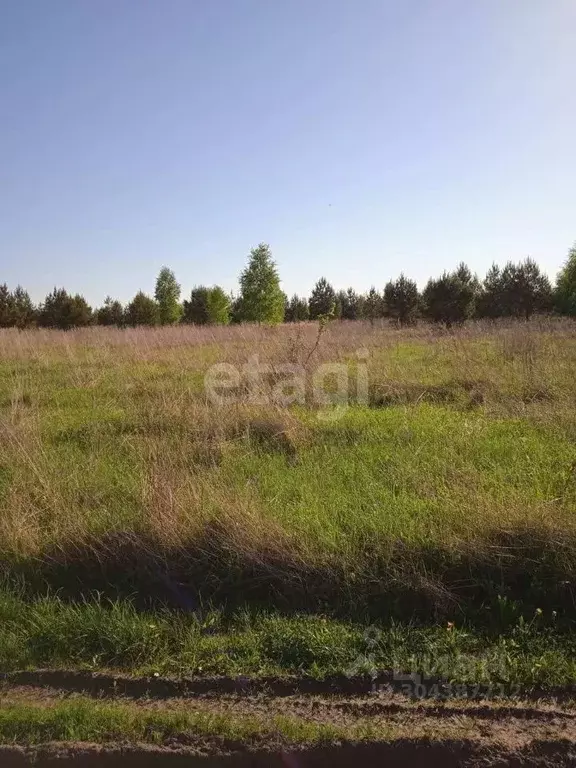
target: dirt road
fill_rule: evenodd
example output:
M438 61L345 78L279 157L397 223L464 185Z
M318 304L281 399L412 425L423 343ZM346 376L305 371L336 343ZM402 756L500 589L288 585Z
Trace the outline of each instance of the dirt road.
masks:
M173 732L155 743L103 738L98 745L69 740L37 744L23 740L0 748L0 767L5 768L81 766L85 768L159 768L170 767L241 768L280 767L284 768L349 767L356 768L426 766L576 766L576 706L570 701L554 697L517 700L415 700L389 690L375 694L339 690L333 682L313 685L309 682L281 681L211 680L181 681L134 679L48 671L5 676L0 685L0 712L16 707L41 708L45 713L69 702L90 701L97 707L110 702L132 713L148 713L153 720L155 714L204 713L208 719L212 716L263 723L262 733L240 741L222 733ZM276 732L270 724L279 722L333 728L338 737L299 740L287 737L287 729Z

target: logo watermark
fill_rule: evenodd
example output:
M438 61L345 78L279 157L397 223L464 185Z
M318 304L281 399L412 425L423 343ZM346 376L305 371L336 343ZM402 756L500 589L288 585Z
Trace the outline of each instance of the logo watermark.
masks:
M258 354L253 355L241 366L228 363L217 363L209 368L204 377L204 390L209 401L214 405L221 406L242 402L250 405L282 407L287 408L294 405L311 406L318 410L319 418L331 420L340 417L350 405L367 405L369 401L368 349L360 349L349 362L324 362L312 368L293 363L273 364L260 361Z
M418 671L410 671L411 664L392 659L392 671L384 672L378 658L383 634L377 627L368 627L363 634L366 652L356 657L346 670L345 675L351 678L362 677L370 679L369 694L386 696L394 693L417 699L485 699L518 697L521 693L520 685L508 682L488 682L492 680L509 680L511 671L503 657L488 655L468 655L455 650L449 653L424 656L418 660ZM422 669L428 670L425 675ZM448 631L453 628L449 624Z

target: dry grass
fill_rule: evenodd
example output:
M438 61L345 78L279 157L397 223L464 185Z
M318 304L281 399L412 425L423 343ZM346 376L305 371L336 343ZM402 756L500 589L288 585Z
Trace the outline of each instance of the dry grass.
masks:
M23 573L77 593L89 587L126 589L171 599L178 590L196 600L238 601L252 598L269 604L343 611L389 609L401 614L474 608L502 594L536 603L545 599L563 611L573 612L572 581L576 571L576 450L576 326L566 321L545 320L527 324L475 324L450 334L424 325L399 331L383 324L341 323L332 324L311 357L318 331L314 324L274 328L246 327L12 332L0 332L0 556L7 574ZM244 364L254 353L272 368L263 385L265 394L274 387L284 363L305 364L308 379L321 362L346 362L355 381L358 350L369 350L370 403L335 421L317 420L314 407L283 408L252 403L247 388L237 402L219 407L206 400L203 375L213 363Z

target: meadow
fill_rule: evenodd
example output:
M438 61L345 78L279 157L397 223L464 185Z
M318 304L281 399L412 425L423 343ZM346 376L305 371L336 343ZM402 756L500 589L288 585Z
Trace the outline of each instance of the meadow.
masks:
M270 328L258 326L6 331L0 334L0 658L3 671L49 667L183 675L295 675L364 674L391 668L417 671L461 682L510 683L547 688L573 683L576 546L576 323L549 318L526 322L472 323L448 332L425 324L400 330L386 323L333 322L322 332L314 322ZM315 372L326 362L349 372L347 402L338 408L317 403L311 388ZM226 363L241 373L220 404L208 396L204 379L211 366ZM289 362L305 373L304 399L286 406L273 399ZM254 354L267 367L256 392L241 370Z

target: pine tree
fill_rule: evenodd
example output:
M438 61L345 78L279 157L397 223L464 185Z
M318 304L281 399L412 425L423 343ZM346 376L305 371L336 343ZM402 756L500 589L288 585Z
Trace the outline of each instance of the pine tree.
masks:
M342 319L343 305L343 295L345 304L345 291L340 291L336 293L333 312L329 315L331 319ZM321 314L320 317L326 317L326 314Z
M376 319L381 318L383 315L384 308L382 296L378 292L374 286L372 286L366 296L364 303L364 316L373 325Z
M242 322L241 311L242 307L241 304L241 296L234 296L232 293L231 297L231 301L230 320L232 324L239 324Z
M204 286L196 286L191 292L190 299L184 301L183 322L200 325L210 324L219 325L228 325L231 320L231 298L219 285L208 288Z
M321 317L336 315L336 303L337 297L333 288L323 276L318 281L313 289L308 303L309 307L309 315L311 320L315 320Z
M91 325L92 320L92 310L82 295L77 294L72 297L64 288L56 289L47 296L39 312L39 324L44 327L52 327L65 330Z
M400 326L412 323L415 321L418 314L420 303L420 297L416 283L401 274L399 278L395 281L389 281L385 286L383 299L384 303L384 308L386 315L396 320Z
M180 300L181 288L175 277L174 273L167 267L162 267L156 281L155 292L155 298L159 308L159 314L160 324L165 325L175 324L181 319L182 313L182 308L180 304Z
M127 325L134 326L144 325L149 326L154 326L159 324L160 320L160 310L157 302L140 290L128 305L125 314L125 321Z
M504 304L504 294L501 269L495 264L493 264L486 275L479 297L477 305L477 315L482 318L487 318L494 319L505 315Z
M243 271L240 277L240 285L241 291L238 309L239 316L242 321L262 323L273 325L283 322L285 307L285 297L280 287L279 275L268 244L262 243L256 248L252 249L247 266Z
M301 322L309 319L309 314L308 303L306 299L294 294L288 302L286 307L285 318L285 322Z
M12 297L9 291L7 284L0 285L0 328L7 328L12 326Z
M11 296L12 314L12 325L20 329L24 329L33 326L36 320L36 311L29 295L21 286L17 286Z
M208 288L204 286L195 286L191 292L189 300L184 300L183 305L183 322L191 324L203 325L208 323Z
M528 319L535 313L549 310L552 305L552 290L550 282L547 276L542 274L538 266L532 259L528 258L523 262L516 264L510 262L506 264L500 275L501 294L500 292L501 310L505 316L522 317Z
M338 297L341 307L341 313L340 315L343 320L356 320L361 318L362 314L363 305L362 296L361 298L351 286L345 291L339 292Z
M114 326L121 327L124 322L124 311L122 305L119 301L113 299L108 295L104 301L104 305L96 311L96 324L104 326Z
M464 266L460 265L459 269L452 273L444 273L439 279L430 279L424 290L422 298L423 310L426 317L435 322L444 322L449 328L455 323L462 322L472 317L474 313L478 294L478 282Z

